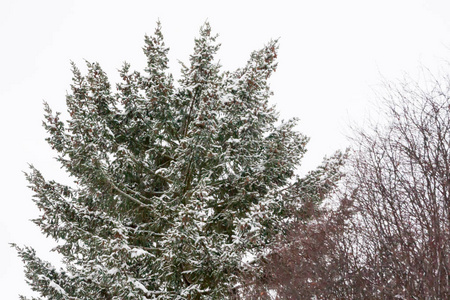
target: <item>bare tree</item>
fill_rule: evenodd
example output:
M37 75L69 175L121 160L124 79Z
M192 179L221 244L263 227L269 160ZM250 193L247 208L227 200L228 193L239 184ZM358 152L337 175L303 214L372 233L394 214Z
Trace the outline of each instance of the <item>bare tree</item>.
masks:
M368 280L377 297L395 297L407 299L429 298L448 299L450 295L450 154L450 91L449 78L439 80L434 78L424 83L389 84L384 100L388 124L374 127L371 133L359 131L356 140L356 148L351 166L352 170L349 183L353 189L352 199L359 214L360 226L358 230L363 244L360 250L365 258L365 264L371 271Z
M450 299L450 77L418 83L410 80L404 84L388 84L383 99L384 123L365 130L356 130L354 145L347 167L348 171L344 182L345 189L338 210L316 212L305 219L298 221L294 227L289 228L287 238L281 239L267 257L264 269L253 278L252 298L271 298L269 291L279 299Z

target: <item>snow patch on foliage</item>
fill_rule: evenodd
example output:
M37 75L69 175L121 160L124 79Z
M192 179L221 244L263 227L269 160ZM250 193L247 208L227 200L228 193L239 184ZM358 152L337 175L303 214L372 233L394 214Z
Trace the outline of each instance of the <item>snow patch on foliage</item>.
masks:
M67 296L67 294L65 290L53 281L52 280L49 284L50 287L54 289L59 293L63 295Z

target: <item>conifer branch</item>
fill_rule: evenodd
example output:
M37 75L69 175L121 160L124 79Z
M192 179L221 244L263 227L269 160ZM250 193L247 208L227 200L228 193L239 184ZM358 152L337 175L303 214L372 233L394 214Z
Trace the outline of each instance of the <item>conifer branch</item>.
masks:
M109 177L102 169L99 165L98 171L99 170L103 176L103 178L107 181L109 185L121 195L132 201L142 207L147 208L151 208L151 206L142 202L134 197L126 193L119 188Z

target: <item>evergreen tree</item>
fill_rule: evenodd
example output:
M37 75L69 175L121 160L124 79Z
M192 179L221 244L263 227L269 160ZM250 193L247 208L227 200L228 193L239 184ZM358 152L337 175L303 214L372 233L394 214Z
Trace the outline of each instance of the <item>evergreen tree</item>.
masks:
M216 299L237 297L241 271L249 267L242 259L251 255L256 258L251 268L258 269L258 261L288 215L289 207L301 208L302 199L312 199L318 204L336 180L336 167L342 163L341 153L304 178L298 179L294 173L304 153L308 138L294 130L296 119L279 123L276 111L267 103L271 94L267 80L276 69L277 41L272 41L259 51L253 52L246 66L233 72L223 72L213 58L220 47L207 22L201 29L188 65L182 65L182 76L177 86L168 71L167 52L159 23L153 36L145 38L144 52L147 58L145 72L132 72L126 62L119 73L123 81L117 85L117 92L113 92L107 76L97 63L87 63L88 71L84 76L73 63L73 83L66 101L70 118L65 122L46 105L44 126L49 134L47 141L58 153L57 160L76 181L70 186L47 180L34 168L27 174L36 204L43 213L34 221L46 235L60 242L55 250L63 256L64 269L59 270L38 258L32 248L15 246L26 265L26 276L31 287L45 299Z

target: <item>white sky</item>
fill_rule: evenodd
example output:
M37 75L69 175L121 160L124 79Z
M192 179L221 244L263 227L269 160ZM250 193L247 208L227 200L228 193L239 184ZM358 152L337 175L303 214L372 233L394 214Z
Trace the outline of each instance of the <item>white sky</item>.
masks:
M158 18L162 23L166 43L171 49L170 55L172 71L176 77L180 74L177 60L187 61L200 27L207 19L223 44L218 56L224 69L234 69L244 65L252 51L260 48L272 38L280 37L279 68L272 78L273 100L283 118L300 117L299 130L311 137L308 153L304 160L303 172L318 164L323 156L347 145L344 135L349 122L360 122L368 112L368 102L374 100L373 92L383 77L392 80L401 77L405 72L416 76L420 64L433 68L446 65L450 55L450 1L426 0L388 0L366 1L356 0L280 1L131 1L42 1L0 0L0 89L1 111L0 122L1 154L0 189L1 193L0 228L0 291L2 299L18 299L17 294L31 294L24 281L22 264L7 243L12 242L33 246L43 258L52 259L52 255L47 253L53 244L41 236L39 230L28 220L38 216L22 173L31 162L48 177L56 179L63 178L57 164L51 159L54 155L44 140L46 135L41 125L43 117L42 101L46 100L56 110L65 111L65 95L71 80L69 60L73 60L82 68L84 59L99 62L114 82L117 78L116 71L125 60L140 70L144 67L145 59L141 49L145 32L152 35Z

